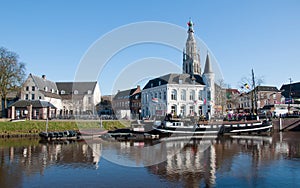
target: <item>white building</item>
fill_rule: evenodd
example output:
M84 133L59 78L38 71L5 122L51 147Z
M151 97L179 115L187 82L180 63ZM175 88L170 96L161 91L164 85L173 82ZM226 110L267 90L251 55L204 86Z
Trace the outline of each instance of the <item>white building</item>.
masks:
M41 101L45 101L51 103L56 109L57 114L53 115L58 117L63 116L65 117L68 116L86 114L96 114L95 106L101 101L100 89L98 83L99 82L54 82L47 80L45 74L41 77L30 74L22 86L20 99L27 101L34 101L36 100ZM32 117L36 116L32 113Z
M211 117L214 113L214 107L215 87L214 78L215 76L212 70L209 54L206 56L204 72L201 74L200 54L194 36L193 24L191 20L188 23L188 36L186 44L186 49L183 54L183 74L169 74L150 80L142 90L142 117L151 116L163 116L168 113L177 116L186 117L193 116L208 115Z

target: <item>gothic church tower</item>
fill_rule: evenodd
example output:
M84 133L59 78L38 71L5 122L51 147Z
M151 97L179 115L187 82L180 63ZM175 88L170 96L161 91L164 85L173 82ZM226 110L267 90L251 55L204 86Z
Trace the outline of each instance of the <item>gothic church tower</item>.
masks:
M188 37L186 43L186 47L184 51L183 52L183 72L184 74L197 75L201 75L200 55L200 54L197 48L196 41L194 37L194 32L193 25L194 25L192 21L190 20L188 23Z

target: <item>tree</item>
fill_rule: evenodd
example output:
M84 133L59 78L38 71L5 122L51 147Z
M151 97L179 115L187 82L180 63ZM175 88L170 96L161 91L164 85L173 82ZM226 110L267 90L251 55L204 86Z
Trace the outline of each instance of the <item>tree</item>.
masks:
M254 71L252 68L251 76L249 77L243 77L240 82L239 84L240 86L241 92L250 92L251 94L251 99L252 111L253 113L257 113L257 90L256 92L257 86L259 86L264 82L262 77L257 77L254 75Z
M19 62L19 58L17 54L2 47L0 47L0 94L1 98L4 103L4 109L7 109L7 97L8 93L13 91L17 91L19 87L23 82L25 77L25 64L21 62ZM5 115L5 110L2 110L2 115Z

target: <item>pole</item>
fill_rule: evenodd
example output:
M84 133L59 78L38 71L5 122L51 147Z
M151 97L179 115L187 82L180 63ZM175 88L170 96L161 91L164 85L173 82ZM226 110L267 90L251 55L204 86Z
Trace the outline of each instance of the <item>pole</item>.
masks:
M254 102L253 109L253 113L257 113L257 95L255 81L254 71L252 68L252 82L254 83L252 83L254 95Z
M291 94L291 88L292 80L293 79L289 78L290 83L289 90L289 97L288 110L288 114L290 111L290 107L291 109L290 104L292 103Z

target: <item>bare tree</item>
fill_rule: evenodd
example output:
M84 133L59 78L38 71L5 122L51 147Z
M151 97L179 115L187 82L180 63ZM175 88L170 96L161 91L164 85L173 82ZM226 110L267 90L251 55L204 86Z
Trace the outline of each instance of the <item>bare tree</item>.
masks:
M23 82L25 77L25 64L21 62L19 62L19 58L17 54L14 52L9 51L6 49L2 47L0 47L0 90L1 102L3 99L4 103L4 109L8 108L7 107L7 96L9 92L13 91L17 91L19 87ZM1 114L5 116L5 112L3 109Z
M253 113L257 113L257 93L256 89L258 85L259 87L264 81L263 82L263 77L258 77L254 75L254 71L252 68L251 76L247 77L243 77L239 84L241 93L242 92L250 92L251 94L251 99L252 109Z

